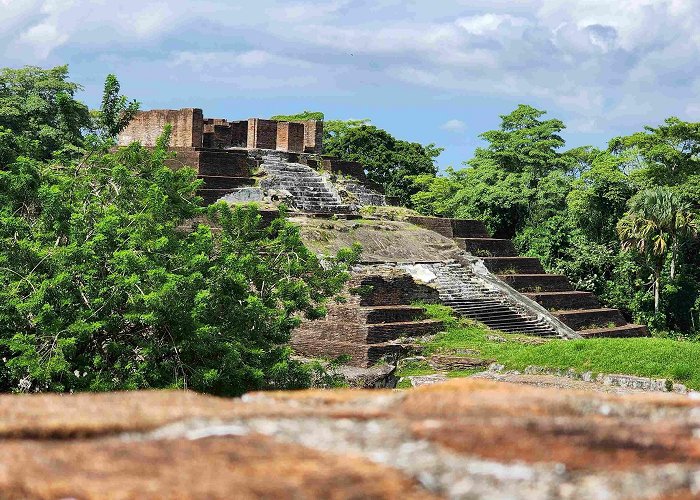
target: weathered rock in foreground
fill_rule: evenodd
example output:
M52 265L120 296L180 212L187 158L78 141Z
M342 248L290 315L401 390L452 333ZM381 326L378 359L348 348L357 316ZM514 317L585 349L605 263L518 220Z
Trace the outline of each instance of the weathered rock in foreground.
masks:
M408 391L316 391L252 394L240 400L227 400L179 392L149 392L63 396L0 396L0 498L377 498L642 499L691 499L700 493L700 401L673 394L635 394L626 396L566 390L555 390L478 380L461 379Z

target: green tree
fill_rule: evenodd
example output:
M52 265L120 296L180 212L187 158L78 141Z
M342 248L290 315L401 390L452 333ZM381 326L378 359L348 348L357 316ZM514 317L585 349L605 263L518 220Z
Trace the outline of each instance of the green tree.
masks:
M136 144L114 151L108 128L103 137L71 137L72 143L42 144L51 160L20 156L0 166L0 359L0 391L72 391L180 387L233 396L252 389L298 387L308 384L311 373L290 358L289 334L302 317L317 317L324 313L323 302L340 290L347 277L347 265L357 257L357 248L323 263L303 245L298 230L282 217L264 225L255 207L232 208L222 203L203 209L195 192L201 183L189 167L174 171L167 167L169 129L152 150ZM68 146L75 148L83 147L82 156L55 154ZM101 109L102 116L122 116L119 105ZM108 102L127 103L120 98L113 99L115 86L107 86ZM24 137L27 131L19 128L0 137ZM26 126L42 128L44 124L34 122ZM25 86L30 95L38 85Z
M670 117L659 127L646 126L643 131L624 137L618 137L610 141L610 150L617 153L624 152L629 153L638 168L636 174L639 180L648 187L659 186L679 186L686 182L691 175L696 175L700 170L700 123L684 122L675 117Z
M287 121L299 121L312 120L323 121L325 117L324 118L324 113L320 112L310 111L305 111L296 114L288 115L276 115L271 117L270 120Z
M501 115L501 125L499 129L484 132L479 137L488 142L488 147L476 149L474 158L468 162L469 167L478 168L485 164L493 165L506 172L530 174L533 183L555 169L567 168L566 158L557 151L564 146L565 142L559 134L565 127L562 121L556 119L540 120L546 111L536 109L530 106L521 104L512 112L506 115Z
M59 149L73 146L80 147L83 143L83 131L91 126L90 114L87 106L75 99L75 94L81 89L79 85L68 80L68 66L60 66L50 69L28 66L20 69L0 68L0 147L3 148L2 143L12 142L13 146L5 146L3 155L0 149L0 154L7 157L9 151L43 160L48 159ZM12 139L1 139L8 132L12 134Z
M120 85L115 75L109 74L106 78L103 94L101 109L95 115L95 127L102 136L108 138L115 138L128 124L135 116L139 108L139 104L135 99L129 102L127 98L120 94Z
M637 190L636 186L623 171L625 159L606 151L594 149L587 149L587 166L572 183L572 188L567 197L568 210L576 224L591 241L600 244L605 244L616 240L616 225L626 210L626 203Z
M696 234L699 228L697 217L690 204L686 202L678 195L668 188L658 187L642 191L630 199L628 212L620 219L617 228L624 250L634 248L642 254L647 255L652 262L653 275L654 309L655 313L659 312L662 272L666 258L670 253L670 278L675 279L676 265L679 247L684 237Z
M432 144L424 145L397 139L386 131L368 124L368 120L353 120L351 121L329 121L324 124L324 153L346 160L360 162L365 168L369 180L381 186L387 195L397 198L401 204L411 206L411 196L417 191L413 181L415 176L424 175L434 176L437 172L436 159L443 150Z

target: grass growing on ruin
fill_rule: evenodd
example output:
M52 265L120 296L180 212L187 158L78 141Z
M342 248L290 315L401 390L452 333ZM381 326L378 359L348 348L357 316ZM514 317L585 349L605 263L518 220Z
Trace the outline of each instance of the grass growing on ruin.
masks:
M589 371L595 373L615 373L668 379L685 384L690 388L700 389L700 343L659 338L553 340L537 344L532 343L532 337L495 332L482 325L468 322L461 322L458 326L449 327L446 332L437 335L427 346L427 352L450 353L465 349L478 351L480 357L494 360L510 369L521 370L531 365L557 369L573 369L581 373Z

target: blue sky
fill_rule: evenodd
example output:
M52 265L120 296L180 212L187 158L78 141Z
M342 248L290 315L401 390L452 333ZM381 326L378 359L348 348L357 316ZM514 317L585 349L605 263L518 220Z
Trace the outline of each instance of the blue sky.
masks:
M329 118L366 118L400 138L446 147L438 163L459 167L480 143L477 134L498 126L499 116L523 102L545 110L567 123L567 145L604 145L609 137L632 132L672 115L700 122L700 0L420 0L233 1L201 0L138 1L128 0L0 0L0 66L70 64L72 79L84 85L82 99L97 107L105 74L116 73L124 93L142 102L143 109L202 107L206 116L234 119L320 109Z

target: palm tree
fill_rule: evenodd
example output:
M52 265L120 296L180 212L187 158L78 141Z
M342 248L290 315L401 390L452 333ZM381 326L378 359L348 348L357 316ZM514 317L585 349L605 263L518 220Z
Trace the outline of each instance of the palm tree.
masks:
M693 210L692 205L683 200L678 194L666 187L657 187L639 192L628 201L629 209L617 224L617 231L621 241L623 250L634 248L652 259L654 274L653 284L654 294L654 310L658 314L660 298L661 275L667 256L670 250L670 270L671 280L675 277L679 246L683 238L697 234L700 227L697 215Z

